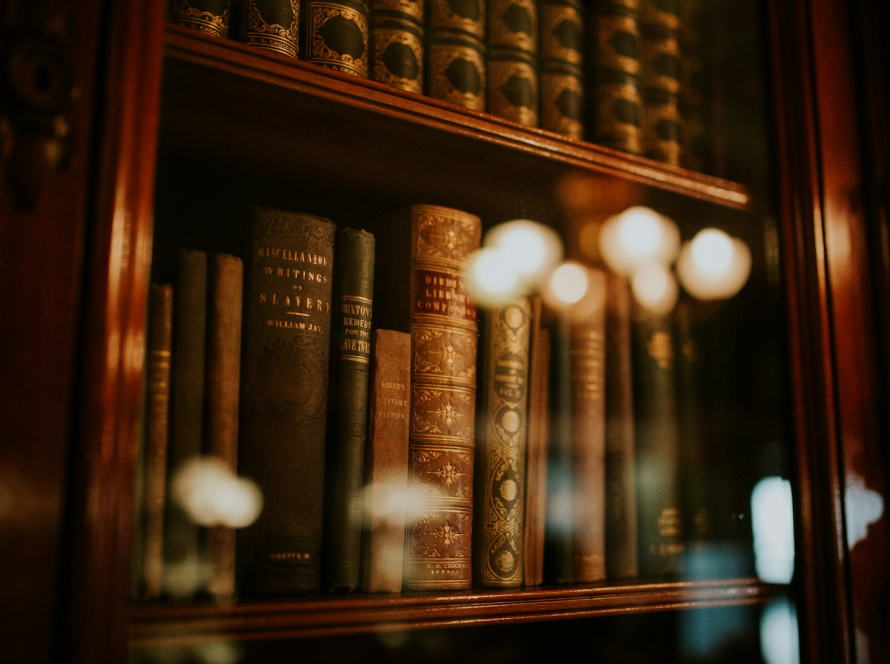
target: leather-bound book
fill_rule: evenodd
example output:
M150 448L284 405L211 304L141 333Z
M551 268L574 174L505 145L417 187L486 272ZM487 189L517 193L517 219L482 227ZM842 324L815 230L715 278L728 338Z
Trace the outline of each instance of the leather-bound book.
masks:
M505 588L522 586L525 553L524 528L526 482L526 453L528 426L529 343L530 337L530 305L527 298L521 298L481 312L482 328L479 351L481 368L478 383L479 407L477 413L474 524L474 585L478 587Z
M679 5L679 24L678 36L680 59L678 110L681 121L680 144L680 160L683 167L699 172L712 173L714 168L713 129L711 107L713 95L711 60L709 56L709 21L711 4L705 0L680 0Z
M302 0L301 10L302 14L301 57L306 61L367 79L370 59L368 47L369 33L369 8L366 0Z
M198 30L219 37L228 37L231 17L231 0L172 0L170 7L170 18L175 23Z
M370 0L370 20L369 47L371 60L369 77L376 81L411 92L422 93L424 82L424 0Z
M537 4L535 0L488 0L488 21L487 40L488 62L488 95L487 108L490 113L529 126L538 126L539 115L538 74L538 19Z
M258 207L252 209L245 276L240 445L239 456L241 474L258 482L263 495L263 509L255 523L239 532L237 557L240 588L244 595L288 595L317 592L320 587L326 421L328 389L334 234L333 222L308 214Z
M374 330L369 401L370 407L365 463L366 477L362 555L361 588L367 592L400 592L403 584L405 544L405 503L408 475L409 406L410 392L411 342L409 333L386 329Z
M146 396L146 422L144 456L144 466L143 561L142 598L147 599L158 599L162 591L164 520L167 475L166 471L169 434L170 377L171 365L173 305L173 289L171 285L152 283L149 291L148 316Z
M681 119L679 115L680 67L679 34L680 22L676 0L642 0L639 19L641 35L641 78L643 105L642 141L643 153L647 157L673 165L679 165L681 152Z
M327 590L341 592L355 590L359 584L362 517L361 496L364 483L364 468L367 438L368 406L368 383L370 370L372 307L375 255L375 238L370 232L343 227L337 231L335 253L334 298L332 362L330 394L331 398L328 443L325 524L326 543L325 562L325 586Z
M226 254L215 254L210 257L207 308L206 396L205 401L205 451L207 455L222 460L234 476L238 470L239 421L243 280L243 264L240 258ZM220 525L210 527L207 533L206 547L210 576L206 587L210 595L219 599L231 598L235 591L235 568L236 536L233 528Z
M237 12L233 17L233 32L239 40L256 47L267 49L295 58L299 56L300 16L300 0L237 0Z
M487 74L485 41L486 0L427 0L426 13L427 26L426 31L427 38L426 61L427 94L432 97L451 102L470 109L481 111L486 110Z
M583 138L585 126L583 108L585 103L583 42L584 38L584 16L582 4L577 0L543 0L540 5L540 127L576 139Z

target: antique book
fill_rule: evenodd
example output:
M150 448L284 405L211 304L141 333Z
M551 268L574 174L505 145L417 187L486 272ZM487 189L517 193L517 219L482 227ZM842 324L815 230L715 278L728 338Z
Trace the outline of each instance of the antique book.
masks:
M582 139L584 135L584 58L583 47L585 28L583 6L579 0L543 0L540 5L540 127L577 139Z
M386 329L375 329L372 347L368 433L365 462L366 489L364 494L361 587L366 592L401 592L403 582L405 545L405 505L408 475L409 405L410 393L411 341L409 333Z
M369 77L376 81L411 92L422 93L424 82L424 0L370 0L370 22L369 35L370 69Z
M467 0L463 2L450 2L446 0L429 0L426 9L426 91L429 96L454 103L467 108L480 111L486 110L487 72L485 41L486 0Z
M487 80L488 93L487 108L490 113L529 126L537 126L539 117L538 72L538 21L537 4L535 0L488 0L487 14L488 18L487 37L488 65Z
M527 298L521 298L481 312L482 330L479 346L480 365L476 433L473 578L475 587L509 588L522 586L525 553L524 527L526 484L526 452L528 428L528 402L530 323L530 305Z
M361 495L364 483L364 468L367 438L368 390L371 350L372 303L375 259L375 238L370 232L342 227L336 234L335 261L338 267L334 275L334 306L330 393L331 398L328 442L325 515L325 588L331 591L353 591L359 583L362 518Z
M680 87L679 15L676 0L641 0L639 19L641 42L641 82L643 105L641 139L644 156L673 165L679 165L681 152L681 121L678 104Z
M679 18L678 43L680 56L678 110L681 121L680 144L680 162L685 168L704 173L712 173L714 169L714 141L711 106L713 98L712 71L713 65L709 56L709 28L711 3L704 0L679 0Z
M241 474L257 481L263 494L263 510L255 523L238 532L237 564L242 595L286 595L317 592L320 587L325 450L334 238L335 226L331 221L308 214L258 207L251 209L245 271L244 323L242 342L241 406L239 463Z
M172 0L170 7L170 18L175 23L198 30L219 37L228 37L231 15L231 6L232 0Z
M238 457L241 351L243 284L243 264L240 258L226 254L214 254L210 257L207 304L207 336L205 414L205 455L221 459L235 476L238 471ZM220 599L232 597L235 591L235 564L236 538L234 529L223 525L209 527L206 536L206 552L210 575L207 585L208 594Z
M300 0L236 0L237 4L232 8L238 10L233 17L233 23L230 33L235 35L237 39L255 47L267 49L295 58L299 56L300 12Z
M606 566L608 579L629 579L638 576L637 523L633 390L633 366L631 352L631 293L629 281L618 275L609 272L607 279L605 398L606 422Z
M171 367L169 448L167 458L168 472L171 476L189 460L202 454L204 428L205 358L207 267L207 257L205 251L181 249L177 257L178 265L175 285L173 309L172 351L176 359ZM202 554L200 529L176 501L168 500L165 508L164 577L164 588L174 595L191 595L199 588L198 574L181 574L182 570L189 567L196 570ZM182 579L192 579L191 583L181 584Z
M158 599L162 592L163 547L164 533L164 509L166 498L168 439L173 306L173 287L168 284L151 283L149 291L146 367L146 412L144 458L144 514L142 598L147 599Z
M549 417L548 413L549 403L548 379L550 367L550 331L542 322L542 299L538 296L531 296L529 380L528 399L528 428L526 462L526 498L524 540L524 563L523 582L525 586L535 586L543 583L544 543L546 516L547 478L547 456Z
M367 78L369 69L369 8L366 0L301 0L302 26L300 41L301 57L306 61L356 76Z

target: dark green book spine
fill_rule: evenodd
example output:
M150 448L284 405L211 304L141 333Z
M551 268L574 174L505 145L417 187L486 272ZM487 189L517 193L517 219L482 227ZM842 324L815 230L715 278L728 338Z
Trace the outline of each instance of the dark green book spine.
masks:
M364 78L368 78L369 66L369 7L365 0L302 0L302 16L301 51L303 60L332 69Z
M237 13L233 18L233 30L239 40L256 47L272 50L296 58L299 54L300 0L239 0Z
M328 387L334 234L334 223L312 215L254 207L250 220L249 254L246 258L240 441L239 458L241 473L257 482L263 494L263 510L255 523L239 532L237 558L241 592L246 595L287 595L317 592L320 587L326 422Z
M681 145L680 139L681 123L679 112L680 68L679 33L680 22L676 0L641 0L640 26L641 34L641 77L643 104L642 143L644 156L673 165L680 165Z
M583 6L575 0L544 0L540 6L540 127L577 139L582 139L584 132L584 116L583 109L585 101L583 78L584 68L583 42L584 38L584 19Z
M534 0L488 0L488 30L487 34L488 66L488 112L528 126L537 126L539 121L538 66L538 20L537 5Z
M334 337L331 393L333 397L328 466L329 485L325 529L327 535L326 572L326 589L333 591L350 591L357 588L360 580L362 521L362 496L368 425L368 385L370 365L373 286L375 258L375 238L367 231L345 228L338 231L336 255Z
M228 37L231 15L231 0L172 0L170 8L170 18L175 23L198 30L219 37Z
M371 60L369 77L374 80L397 88L417 93L423 93L424 77L423 71L424 55L424 0L370 0L370 22L369 47Z
M471 110L486 111L487 74L485 41L486 0L469 0L452 3L447 0L427 0L427 60L426 64L427 94L432 97L457 104Z

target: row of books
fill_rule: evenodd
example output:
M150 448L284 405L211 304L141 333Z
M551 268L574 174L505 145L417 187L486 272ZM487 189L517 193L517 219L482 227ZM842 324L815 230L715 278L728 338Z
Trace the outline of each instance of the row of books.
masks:
M677 411L673 402L673 335L662 320L633 322L628 283L601 270L590 271L602 305L576 321L547 310L536 295L477 310L464 282L463 263L481 243L481 220L472 214L441 206L415 205L379 228L380 240L367 231L340 227L313 215L260 207L251 210L245 258L182 249L175 283L152 283L148 332L141 595L146 598L207 593L217 597L294 595L331 591L387 592L533 586L545 583L584 583L677 573L685 551L680 503ZM215 456L235 475L256 481L263 496L259 517L244 528L186 513L174 475L190 458ZM410 240L398 231L410 227Z
M174 0L171 6L172 21L221 37L228 37L337 70L533 126L699 171L713 170L713 115L715 106L709 66L710 48L704 39L715 10L699 0L595 0L585 5L579 0L234 0Z

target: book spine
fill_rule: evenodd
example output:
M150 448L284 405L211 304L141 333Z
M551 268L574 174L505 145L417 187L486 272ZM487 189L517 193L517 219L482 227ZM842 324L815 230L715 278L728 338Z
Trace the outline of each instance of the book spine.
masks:
M238 457L242 316L243 282L243 264L240 258L224 254L217 254L212 256L209 273L206 371L207 377L205 415L206 427L205 450L208 455L220 459L234 476L238 471ZM210 595L220 599L233 597L235 590L235 531L230 527L219 525L210 527L207 533L207 555L210 571L207 587Z
M172 0L170 7L170 18L174 23L198 30L219 37L227 37L229 32L231 13L231 0L203 0L199 2L193 0Z
M641 36L641 78L643 105L643 119L641 135L643 154L648 157L672 165L680 165L681 145L680 141L681 125L678 102L680 87L679 15L675 0L641 0L640 24Z
M374 334L371 365L369 430L366 459L366 491L365 495L361 582L363 591L397 593L401 591L404 571L405 534L405 503L408 474L409 406L410 393L411 339L409 333L379 328Z
M454 209L428 205L411 207L412 229L411 254L411 334L412 338L411 421L409 445L409 492L412 496L408 516L408 550L406 564L406 586L408 590L453 590L470 589L472 580L472 530L477 331L476 306L467 293L463 275L464 262L481 244L481 220L476 216Z
M584 29L584 16L582 4L576 0L543 0L540 6L540 127L576 139L582 139L584 134L584 57L583 53Z
M628 280L611 273L607 277L606 362L605 372L606 392L606 555L607 575L608 579L629 579L638 576L637 524L633 390L633 369L631 353L631 292Z
M320 584L324 463L328 385L334 232L335 226L328 220L310 215L264 208L252 209L244 311L241 407L241 443L239 458L242 474L257 481L263 493L263 510L255 523L239 531L238 574L244 594L279 595L318 592Z
M370 68L370 78L393 87L417 93L423 93L424 71L424 0L370 0L370 30L369 34Z
M592 24L594 51L592 55L594 62L594 103L590 106L594 116L593 127L593 140L602 145L633 154L642 154L642 103L640 77L641 71L639 17L638 0L605 0L597 3Z
M369 10L367 2L363 0L302 0L302 23L301 44L302 58L306 61L349 74L364 78L368 78L369 64Z
M703 0L683 0L679 3L680 23L678 37L680 53L680 81L678 101L678 111L682 122L680 159L683 166L694 171L710 173L714 170L713 162L714 156L713 133L710 105L713 95L709 79L710 73L706 34L708 27L708 4Z
M330 483L326 512L327 554L326 588L332 591L351 591L358 587L359 582L362 515L361 504L367 436L368 398L368 385L371 351L371 334L375 249L375 237L366 231L345 228L338 231L336 242L335 306L333 362L331 393L337 397L331 408L332 415L328 467Z
M572 404L571 457L573 482L572 499L573 529L572 547L573 553L573 581L585 583L603 580L606 576L605 549L605 379L605 311L603 306L598 306L582 320L573 322L570 333L571 393ZM590 270L590 290L600 293L596 298L601 302L605 302L605 274L598 270Z
M237 15L233 17L233 26L239 40L256 47L272 50L297 59L299 54L300 8L300 0L239 0Z
M152 283L150 287L148 319L146 396L145 481L143 576L142 598L147 599L158 599L162 592L164 521L164 509L166 497L167 463L169 428L170 380L172 344L173 288L168 284Z
M490 113L529 126L538 126L539 90L538 81L538 16L536 0L488 0L488 27L487 38L488 66L487 79L488 93L487 108Z
M178 256L178 270L174 300L172 349L177 361L171 366L170 438L167 464L169 473L174 473L190 459L198 456L202 453L205 380L207 257L204 251L182 249ZM186 577L176 570L185 565L197 566L202 552L199 528L178 504L169 500L166 507L164 555L165 565L165 586L174 595L190 595L197 589L195 583L183 584L178 581ZM191 579L197 581L197 576L192 574Z
M522 586L524 562L524 526L526 483L526 453L528 426L528 405L530 306L527 299L520 299L484 312L479 383L479 400L475 478L476 484L474 514L474 582L477 587L509 588Z
M427 60L426 64L427 94L432 97L460 105L473 110L486 111L487 74L485 40L486 0L469 0L464 3L451 3L446 0L427 0L426 12L427 18Z

